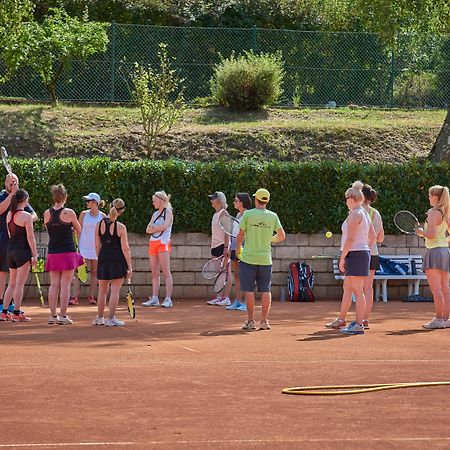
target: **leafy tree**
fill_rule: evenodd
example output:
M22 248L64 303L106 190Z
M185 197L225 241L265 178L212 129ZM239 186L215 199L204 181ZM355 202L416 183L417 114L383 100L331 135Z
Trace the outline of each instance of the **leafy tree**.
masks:
M26 52L27 44L25 31L26 23L32 18L33 6L30 0L2 0L0 7L0 60L6 72L0 78L0 82L6 81L23 63L26 57Z
M62 8L53 8L41 24L36 22L29 23L26 31L28 43L26 58L26 65L30 66L41 78L46 87L52 107L57 105L56 87L59 79L73 59L84 61L91 56L97 53L106 51L108 42L107 29L109 25L96 22L89 22L86 14L82 19L71 17Z
M170 130L180 119L186 107L182 88L183 80L178 77L176 70L172 68L172 62L174 58L169 57L167 45L161 43L159 46L158 56L159 62L159 70L155 70L150 66L144 67L136 63L134 71L131 76L133 99L140 109L142 125L144 129L147 152L149 153L155 146L159 136L167 134Z

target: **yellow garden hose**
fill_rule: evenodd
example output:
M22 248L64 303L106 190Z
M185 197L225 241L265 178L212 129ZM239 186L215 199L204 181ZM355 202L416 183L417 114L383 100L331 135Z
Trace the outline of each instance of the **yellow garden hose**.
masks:
M282 391L283 394L296 395L344 395L355 394L379 391L392 389L396 389L416 387L424 387L435 386L450 385L450 381L443 381L439 382L427 382L405 383L372 384L362 385L347 385L325 386L308 386L285 388Z

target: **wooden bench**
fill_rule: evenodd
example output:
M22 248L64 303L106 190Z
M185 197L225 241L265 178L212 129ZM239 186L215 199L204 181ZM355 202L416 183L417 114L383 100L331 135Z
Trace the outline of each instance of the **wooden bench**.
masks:
M408 295L418 295L419 291L420 281L426 279L426 276L422 269L422 256L418 255L378 255L387 258L394 262L404 264L408 266L408 272L404 275L390 275L376 274L374 279L375 281L375 300L377 301L380 297L380 291L383 302L387 302L388 298L387 293L387 282L390 280L408 280ZM333 259L333 269L336 280L343 280L344 276L340 273L338 265L338 259ZM415 261L417 275L411 275L411 261Z

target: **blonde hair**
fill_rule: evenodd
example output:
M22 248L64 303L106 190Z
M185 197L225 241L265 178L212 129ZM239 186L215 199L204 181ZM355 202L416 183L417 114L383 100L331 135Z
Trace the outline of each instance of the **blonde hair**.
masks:
M429 188L429 194L438 197L438 204L435 206L442 211L445 220L448 222L450 221L450 200L449 187L439 185L435 185Z
M354 200L354 201L361 202L364 200L364 195L362 191L364 184L359 180L355 181L352 185L345 193L346 198L350 198Z
M110 210L108 215L111 221L115 221L116 220L118 216L122 214L125 208L125 202L120 198L116 198L111 202L110 206Z
M102 198L98 204L98 206L100 209L105 207L106 204L104 200Z
M51 188L51 192L53 200L55 203L59 203L65 201L67 198L67 192L65 187L62 183L57 185L53 185Z
M165 202L166 207L171 210L173 209L171 203L170 204L171 194L167 194L165 191L161 190L154 193L153 195L164 202Z

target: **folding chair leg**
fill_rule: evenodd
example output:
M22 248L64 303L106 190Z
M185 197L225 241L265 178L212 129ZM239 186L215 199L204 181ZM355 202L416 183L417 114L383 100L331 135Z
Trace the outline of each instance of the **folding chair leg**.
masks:
M383 302L387 302L387 280L382 280L382 294Z

